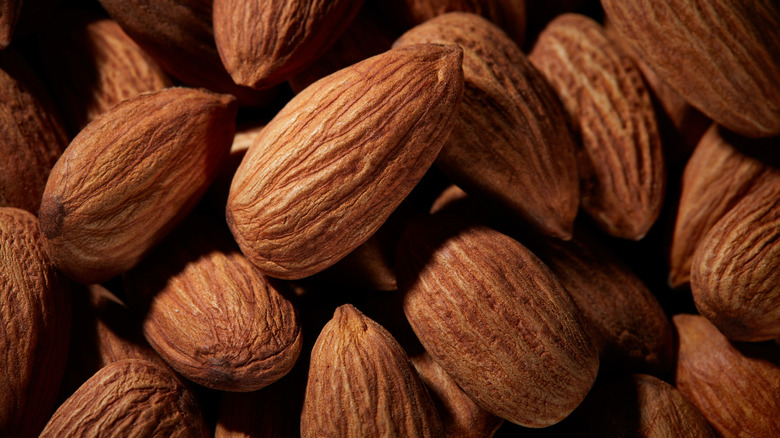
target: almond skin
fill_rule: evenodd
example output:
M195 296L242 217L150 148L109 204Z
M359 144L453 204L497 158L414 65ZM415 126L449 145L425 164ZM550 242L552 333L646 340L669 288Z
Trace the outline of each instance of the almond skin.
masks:
M542 31L529 58L556 89L582 138L582 148L579 152L582 207L602 229L612 236L636 240L643 238L659 215L662 207L666 176L661 141L650 92L644 82L638 68L630 57L608 39L601 25L589 18L576 14L565 14L556 18Z
M334 264L369 238L409 193L431 165L451 130L463 89L462 52L457 46L418 45L389 51L368 59L320 80L293 98L263 130L243 160L233 180L227 207L227 221L243 253L265 274L276 278L295 279L312 275Z
M434 406L404 350L384 328L347 303L337 308L330 322L325 325L312 350L308 381L301 419L301 437L326 436L383 436L444 437L442 426Z
M46 426L40 437L69 436L177 436L208 437L209 432L194 398L173 373L153 363L141 360L127 359L107 365L95 374L58 408Z
M14 208L0 207L0 327L3 333L0 339L0 387L0 436L38 436L54 408L58 389L65 369L70 335L71 304L67 285L59 275L45 253L36 218L29 212Z
M361 7L363 0L297 0L293 1L279 0L214 0L213 11L214 33L217 47L223 63L236 83L257 89L263 89L285 81L311 64L325 52L347 28Z
M665 0L649 2L642 0L602 0L602 6L615 28L649 66L685 99L717 123L746 137L768 137L780 135L780 57L780 38L776 31L780 26L780 6L775 2L764 0L723 0L711 1Z
M126 289L143 313L143 331L148 342L174 369L185 377L203 386L224 391L256 391L274 382L289 372L301 351L301 329L294 307L278 290L257 272L249 261L244 258L225 230L205 219L194 218L187 221L136 267L124 275Z
M85 126L99 115L107 111L120 102L145 92L155 91L169 87L173 84L159 65L137 46L115 21L85 12L67 12L59 15L37 38L38 53L48 75L47 79L51 89L62 109L62 113L71 135L75 136Z
M0 134L0 207L16 207L37 214L49 173L67 145L67 137L59 117L35 74L20 55L7 48L0 53Z
M85 284L102 282L131 268L191 210L214 178L228 154L233 135L237 106L232 96L185 88L170 88L158 92L140 95L118 105L89 124L71 143L52 171L46 186L39 217L49 253L55 264L66 275Z
M673 287L678 287L688 283L690 279L691 263L695 252L710 229L748 193L752 190L765 173L778 171L770 169L769 163L780 163L780 155L777 151L776 140L754 141L733 134L713 124L699 142L685 167L682 178L682 187L670 249L670 265L669 284Z
M679 336L678 360L675 381L680 392L697 407L721 436L728 437L746 436L759 437L773 437L780 431L780 385L780 357L776 348L759 345L747 345L731 344L705 317L681 314L672 317Z
M439 44L458 44L464 51L464 94L455 126L436 163L452 181L468 192L488 198L508 208L542 233L564 239L571 238L572 227L579 205L579 185L575 152L575 138L567 126L566 114L554 91L525 57L518 46L492 22L473 14L447 13L436 17L410 30L397 40L393 47L424 43Z
M762 179L751 193L747 194L738 204L718 221L702 240L694 255L691 271L691 285L694 301L699 312L706 317L729 339L740 341L765 341L780 337L780 201L780 174L774 173Z
M588 335L586 324L575 304L550 269L520 243L503 234L481 225L469 225L452 217L441 215L424 218L410 223L401 239L396 260L399 284L404 294L404 312L419 340L433 358L479 406L497 416L526 427L545 427L561 421L577 407L593 385L599 366L598 354Z

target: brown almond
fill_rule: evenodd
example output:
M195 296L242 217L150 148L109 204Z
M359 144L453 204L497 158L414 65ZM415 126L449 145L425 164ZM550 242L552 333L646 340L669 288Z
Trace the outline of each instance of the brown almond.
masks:
M170 87L172 83L160 66L145 53L129 38L115 21L88 13L67 12L59 15L38 37L37 43L39 56L48 74L48 82L62 109L62 113L71 135L75 136L81 129L98 116L122 101L142 93Z
M758 180L770 169L769 164L773 162L778 163L780 156L776 151L778 140L752 141L733 134L716 125L712 125L699 142L687 163L683 172L681 193L671 243L669 261L670 265L669 284L673 287L679 287L690 281L691 261L695 252L710 229L748 193L752 190Z
M301 331L295 308L278 290L257 272L249 261L244 258L225 230L205 219L194 218L187 221L136 267L124 275L126 288L142 314L144 335L153 348L179 373L200 385L224 391L254 391L269 385L289 372L301 352Z
M467 224L452 217L442 215L425 218L410 223L401 239L396 260L399 285L405 294L403 306L408 320L425 349L479 406L497 416L526 427L545 427L563 420L578 406L593 385L599 366L598 354L588 335L586 323L573 301L550 269L520 243L505 235L484 226Z
M410 192L431 165L451 130L462 92L461 49L455 46L419 45L388 51L321 79L293 98L263 130L243 160L233 180L227 207L228 224L242 251L263 273L273 277L295 279L315 274L334 264L368 239Z
M301 433L302 437L323 436L376 436L443 437L442 425L434 406L405 352L388 331L347 303L337 308L331 320L322 330L312 350L308 381L301 419Z
M7 0L0 3L0 49L5 49L10 44L15 28L19 16L19 12L22 4L22 0Z
M426 386L436 406L444 426L445 436L449 437L470 438L488 438L493 436L502 424L503 420L481 408L472 400L428 353L423 351L422 353L415 355L410 358L422 381Z
M229 151L234 129L237 106L233 97L188 88L170 88L126 100L90 123L72 142L53 169L46 186L39 216L48 251L55 264L63 273L84 284L101 282L129 270L190 211L217 174Z
M691 285L694 301L699 312L706 317L729 339L740 341L766 341L780 336L780 174L774 172L762 179L758 185L717 222L703 238L694 255L691 267Z
M294 1L278 0L214 0L213 11L214 34L218 51L224 65L236 83L257 89L267 88L285 81L308 66L325 53L336 40L347 28L361 7L363 0L298 0Z
M395 47L424 43L441 44L457 44L463 49L464 93L453 132L435 162L453 182L468 192L488 198L508 208L542 233L569 240L579 204L579 187L574 137L567 125L566 114L553 90L510 38L490 21L473 14L447 13L436 17L410 30L396 41Z
M588 17L576 14L564 14L553 20L541 33L529 58L556 89L582 138L582 148L579 152L582 207L602 229L612 236L636 240L643 238L659 216L663 201L666 177L661 140L650 92L633 60L606 36L602 26Z
M59 118L35 74L20 55L10 49L5 49L0 54L0 135L0 207L16 207L37 214L48 176L55 163L67 146L67 137Z
M780 135L780 57L780 38L776 31L780 26L780 6L775 2L763 0L725 0L709 1L663 0L650 2L643 0L602 0L602 6L612 23L625 40L647 64L686 100L720 125L747 137L768 137Z
M172 372L153 363L141 360L127 359L109 364L94 375L57 409L40 436L44 437L65 436L177 436L207 437L209 432L195 399Z
M45 253L36 218L29 212L14 208L0 207L0 325L2 332L0 339L0 398L0 436L38 436L54 408L58 389L65 369L70 335L71 308L68 290Z
M672 317L679 336L678 360L675 381L680 392L697 407L721 436L730 437L742 436L765 437L777 436L780 429L780 358L776 348L764 348L760 345L746 345L732 344L703 316L681 314Z

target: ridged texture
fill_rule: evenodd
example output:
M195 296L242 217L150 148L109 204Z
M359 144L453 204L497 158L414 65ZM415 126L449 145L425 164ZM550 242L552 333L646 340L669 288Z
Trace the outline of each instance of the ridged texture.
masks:
M671 324L659 302L645 284L613 253L602 243L578 229L575 238L569 242L562 242L549 239L533 247L534 252L553 270L593 328L594 342L600 347L602 368L608 363L616 369L652 372L666 372L673 366L673 334Z
M237 106L233 97L188 88L170 88L158 92L140 95L118 105L92 122L75 138L52 170L44 194L39 217L49 253L57 267L68 276L85 284L102 282L131 268L191 210L214 178L228 154L233 135Z
M393 2L385 2L390 6L385 6L389 12L403 23L410 27L422 23L447 12L462 12L480 15L501 27L517 45L522 45L525 37L526 19L526 0L401 0Z
M412 363L429 392L436 406L444 426L445 436L463 438L491 438L503 423L503 419L497 417L478 406L434 360L428 353L424 352L410 358Z
M641 374L621 376L594 390L577 413L577 419L570 424L570 429L575 436L588 437L634 437L653 438L686 437L713 438L717 436L701 412L673 386L653 376Z
M14 207L23 209L35 214L38 210L49 173L67 145L67 139L58 115L54 110L35 74L21 57L10 48L0 52L0 139L0 207Z
M207 88L216 92L234 94L241 105L262 106L271 100L271 94L235 84L230 75L222 64L215 42L212 21L212 0L99 0L101 4L110 15L135 42L170 74L190 86Z
M601 25L582 15L564 14L551 22L540 35L529 58L558 92L582 138L582 148L579 153L582 208L609 234L617 237L638 240L644 237L659 215L663 201L666 176L660 135L650 93L632 59L607 38Z
M675 383L680 392L698 408L718 433L724 437L774 437L780 433L780 359L776 348L731 344L714 326L701 316L680 314L672 317L679 336L678 358Z
M216 43L222 62L236 83L258 89L266 88L285 81L312 63L324 53L348 27L362 5L362 0L214 0L213 22Z
M10 44L19 15L22 4L22 0L3 0L0 4L0 49L4 49Z
M697 248L710 229L748 193L752 190L765 174L775 172L767 164L771 162L780 163L780 153L777 146L778 140L768 140L765 144L757 143L729 133L716 125L712 125L699 142L687 163L682 178L682 187L675 225L671 242L669 261L670 265L669 284L674 287L682 286L690 281L691 260ZM775 158L769 157L767 153L774 154Z
M124 32L116 22L87 13L62 13L38 37L38 51L41 60L46 69L48 82L61 107L63 117L73 137L88 123L120 102L142 93L170 87L172 83L160 66L136 45Z
M301 351L301 330L294 307L279 291L257 272L249 261L244 258L227 233L209 221L192 219L187 222L136 267L125 275L126 288L142 309L144 334L149 343L177 372L203 386L224 391L254 391L269 385L290 371Z
M780 57L780 35L776 31L780 26L780 6L773 0L664 0L650 2L643 0L601 0L602 6L617 30L648 65L685 99L719 124L747 137L767 137L780 135Z
M392 50L368 59L320 80L292 99L264 129L241 163L232 183L227 210L228 223L244 254L264 273L270 276L291 279L312 275L334 264L370 237L409 193L431 165L451 130L462 94L463 80L461 65L462 51L456 46L422 45Z
M59 407L46 426L40 437L135 436L207 437L209 432L194 398L173 373L157 365L146 361L129 359L112 363L99 371L93 376Z
M68 290L44 252L36 218L28 212L14 208L0 207L0 353L0 435L11 437L34 437L40 432L54 408L58 389L66 366L70 334L71 307Z
M553 90L538 71L530 64L517 45L494 24L476 15L461 13L448 13L436 17L410 30L395 42L395 47L424 43L459 45L464 51L464 94L455 126L436 163L455 183L470 193L484 196L509 208L542 233L565 239L571 238L572 227L579 205L579 186L574 136L568 128L566 114Z
M301 420L301 437L327 436L340 437L352 436L367 437L393 436L422 437L443 437L442 425L434 406L405 352L388 331L347 303L337 308L331 320L322 330L312 351L309 375Z
M691 285L694 301L699 312L706 317L729 339L741 341L764 341L780 337L780 174L772 174L761 181L758 186L718 221L702 240L694 255L691 271Z
M517 241L484 226L468 226L448 216L434 216L410 223L402 237L397 255L397 275L404 297L404 311L414 331L426 350L477 404L491 413L517 424L529 427L544 427L561 421L578 406L594 383L599 363L597 351L588 336L587 327L576 305L547 266Z

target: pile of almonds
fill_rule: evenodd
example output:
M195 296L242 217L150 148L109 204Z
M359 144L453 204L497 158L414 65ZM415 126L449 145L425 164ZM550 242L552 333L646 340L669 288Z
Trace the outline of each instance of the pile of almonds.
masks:
M780 3L773 0L391 0L7 0L0 7L0 436L392 437L623 436L655 437L780 436Z

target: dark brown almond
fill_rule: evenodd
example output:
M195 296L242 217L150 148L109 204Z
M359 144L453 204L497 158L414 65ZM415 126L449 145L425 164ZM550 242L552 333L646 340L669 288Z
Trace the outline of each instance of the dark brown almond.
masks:
M761 345L748 345L732 344L703 316L682 314L672 317L679 336L679 347L675 384L682 394L696 406L720 435L728 437L746 436L759 437L774 437L780 432L780 358L777 348L765 348Z
M33 437L40 432L54 409L58 389L65 369L70 335L71 305L67 286L60 277L45 253L36 218L29 212L14 208L0 207L0 326L2 330L0 343L0 435L11 437Z
M768 137L780 135L780 58L780 36L776 31L780 26L780 4L770 0L721 0L713 1L663 0L650 2L643 0L601 0L604 10L621 36L650 67L684 98L717 123L739 134L750 137Z
M101 282L129 270L192 209L215 177L228 153L233 136L237 106L232 96L185 88L171 88L127 100L95 119L74 139L52 171L46 186L39 216L48 251L55 264L63 273L84 284Z
M263 273L273 277L293 279L309 276L333 265L373 235L418 182L431 165L451 130L463 89L462 50L456 46L420 45L388 51L321 79L293 98L263 130L243 160L232 183L227 209L228 224L242 251Z
M424 218L410 223L401 239L396 260L399 285L404 293L404 313L425 349L434 359L479 406L497 416L526 427L545 427L563 420L580 404L594 383L599 364L598 354L588 335L588 328L574 302L549 268L520 243L485 226L469 225L446 215Z
M691 285L694 301L699 312L706 317L729 339L740 341L764 341L780 337L780 173L768 174L757 183L756 187L723 216L703 238L694 255L691 267Z
M227 232L208 220L193 218L186 222L136 267L124 275L125 285L143 316L143 331L148 342L174 369L185 377L203 386L224 391L254 391L269 385L289 372L301 351L301 331L295 308L279 291L256 271L251 263L243 257Z
M571 238L572 228L579 204L579 187L574 136L568 128L566 114L553 90L525 57L518 46L493 23L474 14L448 13L436 17L410 30L396 41L395 47L424 43L441 44L458 44L464 51L464 95L452 133L435 162L453 182L468 192L486 197L508 208L542 233L565 239Z
M127 359L109 364L94 375L56 410L40 437L67 436L174 436L205 437L210 435L195 399L174 374L163 367L143 360Z
M571 116L577 131L581 134L583 146L579 153L582 207L602 229L613 236L636 240L643 238L659 216L663 201L666 177L661 141L651 95L632 59L607 38L602 26L588 17L576 14L565 14L553 20L541 33L529 58L555 88Z
M442 426L436 410L421 381L404 351L388 331L347 303L337 308L331 321L327 323L318 337L312 352L308 381L301 419L301 433L302 437L325 436L375 436L444 437Z
M0 53L0 147L0 207L16 207L37 214L48 176L55 163L67 146L67 137L57 114L34 73L20 55L7 48Z

